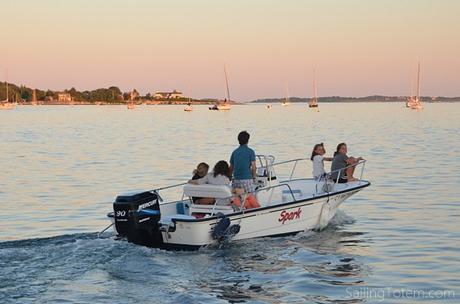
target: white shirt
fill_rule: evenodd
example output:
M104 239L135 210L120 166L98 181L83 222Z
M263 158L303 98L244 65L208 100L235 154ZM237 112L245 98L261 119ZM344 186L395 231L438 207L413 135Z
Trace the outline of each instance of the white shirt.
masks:
M219 185L225 185L229 187L230 187L230 179L226 176L220 174L216 176L215 177L213 172L211 172L202 178L196 180L200 185L204 184ZM230 199L216 199L215 202L216 205L227 205L230 203Z
M312 174L314 178L318 178L324 174L325 173L324 166L324 161L322 160L325 158L321 155L315 155L313 158L313 163L312 165L313 169Z
M211 172L202 178L195 180L199 183L197 184L202 184L221 185L230 185L230 179L226 176L220 174L216 176L215 177L213 172Z

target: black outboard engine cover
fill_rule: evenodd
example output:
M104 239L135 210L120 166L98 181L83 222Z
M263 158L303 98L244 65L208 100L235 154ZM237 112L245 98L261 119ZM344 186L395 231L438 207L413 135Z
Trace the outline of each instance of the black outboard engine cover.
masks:
M155 192L130 193L118 196L113 204L115 225L117 231L120 236L124 236L128 238L128 241L141 245L153 247L159 247L163 244L161 234L158 223L161 216L159 202L159 195Z

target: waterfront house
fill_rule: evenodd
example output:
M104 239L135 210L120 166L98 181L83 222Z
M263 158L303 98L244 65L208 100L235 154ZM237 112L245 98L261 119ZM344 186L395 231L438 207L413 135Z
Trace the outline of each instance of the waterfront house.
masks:
M61 102L70 102L72 101L72 97L71 97L70 93L66 93L65 92L61 93L58 93L58 101Z
M175 90L171 91L173 92L157 92L154 94L154 98L157 99L163 99L161 100L168 99L175 99L184 98L183 93Z

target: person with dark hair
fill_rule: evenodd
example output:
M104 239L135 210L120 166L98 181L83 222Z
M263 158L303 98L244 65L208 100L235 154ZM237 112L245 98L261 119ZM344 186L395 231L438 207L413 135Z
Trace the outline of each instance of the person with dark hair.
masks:
M205 177L207 174L209 169L209 165L206 163L202 162L198 164L197 168L193 170L193 174L192 180L196 180ZM198 197L192 197L192 201L195 203L200 199L202 198Z
M227 162L222 160L215 164L213 171L207 174L202 178L189 180L188 183L198 185L206 184L217 185L225 185L230 186L230 182L231 174L229 166ZM217 203L222 203L224 202L217 201L213 198L200 198L193 202L199 204L208 204L206 205ZM224 203L227 203L226 199Z
M313 178L318 179L319 179L325 175L324 165L324 161L331 161L334 159L330 157L324 157L324 156L326 152L323 143L320 143L315 145L312 152L311 157L313 171L312 172Z
M247 131L243 131L238 134L238 141L240 146L232 152L230 159L230 169L233 174L232 186L234 189L239 188L243 188L245 193L253 193L255 190L255 186L254 179L256 175L255 151L248 147L248 144L250 136Z
M355 181L359 180L355 178L354 179L353 174L355 169L355 165L363 158L360 157L356 158L347 156L347 145L344 143L340 143L337 147L336 152L334 152L334 157L332 161L331 170L331 176L334 182L345 183ZM344 169L339 172L337 172L341 169Z

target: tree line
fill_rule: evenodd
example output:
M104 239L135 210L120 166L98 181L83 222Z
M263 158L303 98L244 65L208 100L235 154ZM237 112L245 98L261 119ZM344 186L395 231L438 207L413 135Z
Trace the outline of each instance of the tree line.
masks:
M108 88L100 88L93 90L78 91L74 88L62 91L43 90L35 89L35 97L37 101L54 101L58 100L58 93L69 93L73 101L82 102L102 102L117 103L129 100L133 97L133 100L153 100L153 97L149 93L145 96L141 96L136 89L130 92L122 92L117 86L112 86ZM8 82L8 98L10 101L25 102L30 102L34 100L34 89L21 85L19 86ZM0 82L0 100L6 100L6 82Z

